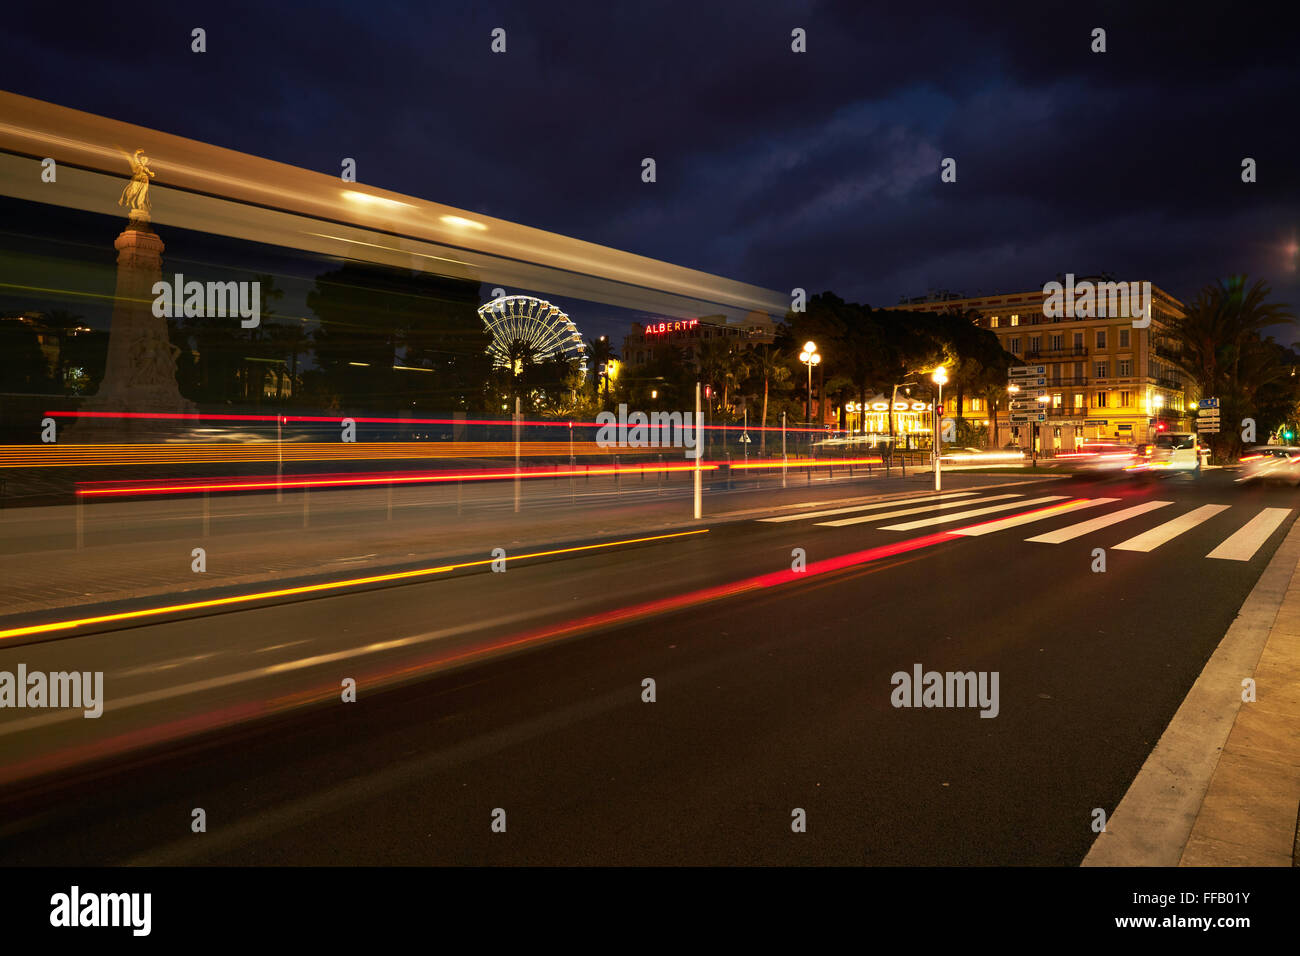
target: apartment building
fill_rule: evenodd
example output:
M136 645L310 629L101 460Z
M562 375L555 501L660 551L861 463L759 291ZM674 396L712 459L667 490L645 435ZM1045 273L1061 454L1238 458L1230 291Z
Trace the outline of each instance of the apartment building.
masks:
M981 396L966 395L960 415L970 420L997 425L998 444L1012 443L1028 449L1031 437L1037 441L1039 449L1067 451L1086 440L1148 441L1161 425L1168 430L1184 429L1189 423L1185 377L1173 362L1176 347L1169 336L1170 322L1184 314L1183 304L1152 282L1150 327L1136 327L1130 315L1078 316L1047 308L1049 296L1044 290L967 298L949 293L906 300L894 308L904 311L958 311L971 313L978 324L996 334L1004 348L1024 364L1044 366L1047 422L1037 427L1010 424L1005 401L999 402L995 420ZM1110 276L1084 276L1078 283L1108 281ZM945 402L947 412L958 410Z

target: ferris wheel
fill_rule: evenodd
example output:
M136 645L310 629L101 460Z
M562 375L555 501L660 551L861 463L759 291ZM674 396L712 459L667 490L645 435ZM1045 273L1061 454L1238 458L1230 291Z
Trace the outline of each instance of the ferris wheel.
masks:
M511 368L518 353L517 343L521 343L530 351L533 361L538 363L557 358L578 363L585 379L587 372L587 356L581 334L572 320L555 305L532 296L511 295L500 297L486 303L478 309L478 314L493 338L488 350L496 367Z

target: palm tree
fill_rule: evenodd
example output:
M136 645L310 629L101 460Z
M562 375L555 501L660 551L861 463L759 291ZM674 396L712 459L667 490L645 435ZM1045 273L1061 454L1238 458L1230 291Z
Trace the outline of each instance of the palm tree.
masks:
M1289 374L1289 368L1277 360L1271 341L1260 333L1267 326L1294 323L1295 317L1286 305L1266 301L1271 292L1269 285L1258 279L1247 289L1245 275L1236 275L1204 287L1183 315L1171 323L1169 334L1178 347L1171 361L1189 376L1201 396L1220 396L1226 419L1238 419L1246 412L1260 387ZM1216 453L1222 456L1235 450L1239 444L1236 432L1231 430L1213 440Z
M788 363L789 356L781 350L769 346L754 349L747 356L751 367L755 376L761 376L763 380L763 394L762 415L760 425L760 457L765 454L766 430L768 417L769 389L771 382L783 383L791 377L791 370Z

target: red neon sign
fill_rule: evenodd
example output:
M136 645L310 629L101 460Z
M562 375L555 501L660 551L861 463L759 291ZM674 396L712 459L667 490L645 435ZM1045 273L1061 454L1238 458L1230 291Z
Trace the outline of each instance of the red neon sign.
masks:
M645 329L645 335L666 335L674 332L685 331L695 328L699 323L699 319L691 319L671 322L663 322L647 325Z

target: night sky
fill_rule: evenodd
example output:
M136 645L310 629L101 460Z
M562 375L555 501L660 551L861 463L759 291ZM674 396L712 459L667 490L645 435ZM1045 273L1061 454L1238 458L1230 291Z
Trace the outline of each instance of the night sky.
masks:
M939 287L971 294L1036 288L1059 273L1114 272L1117 279L1149 279L1184 299L1217 277L1240 271L1270 281L1279 300L1300 305L1296 244L1300 205L1297 34L1255 5L1231 4L1214 13L1183 3L1134 14L1122 4L957 5L845 3L372 3L313 3L309 12L273 3L13 4L5 12L3 85L12 91L312 169L337 173L341 157L354 156L363 182L785 291L798 286L884 307ZM940 183L941 158L957 159L958 183ZM207 30L208 53L190 53L190 30ZM1091 30L1106 28L1108 53L1090 53ZM1241 183L1242 158L1258 161L1258 183ZM489 52L494 27L507 30L507 53ZM641 182L641 159L657 160L658 182ZM791 52L793 28L806 29L808 53Z

